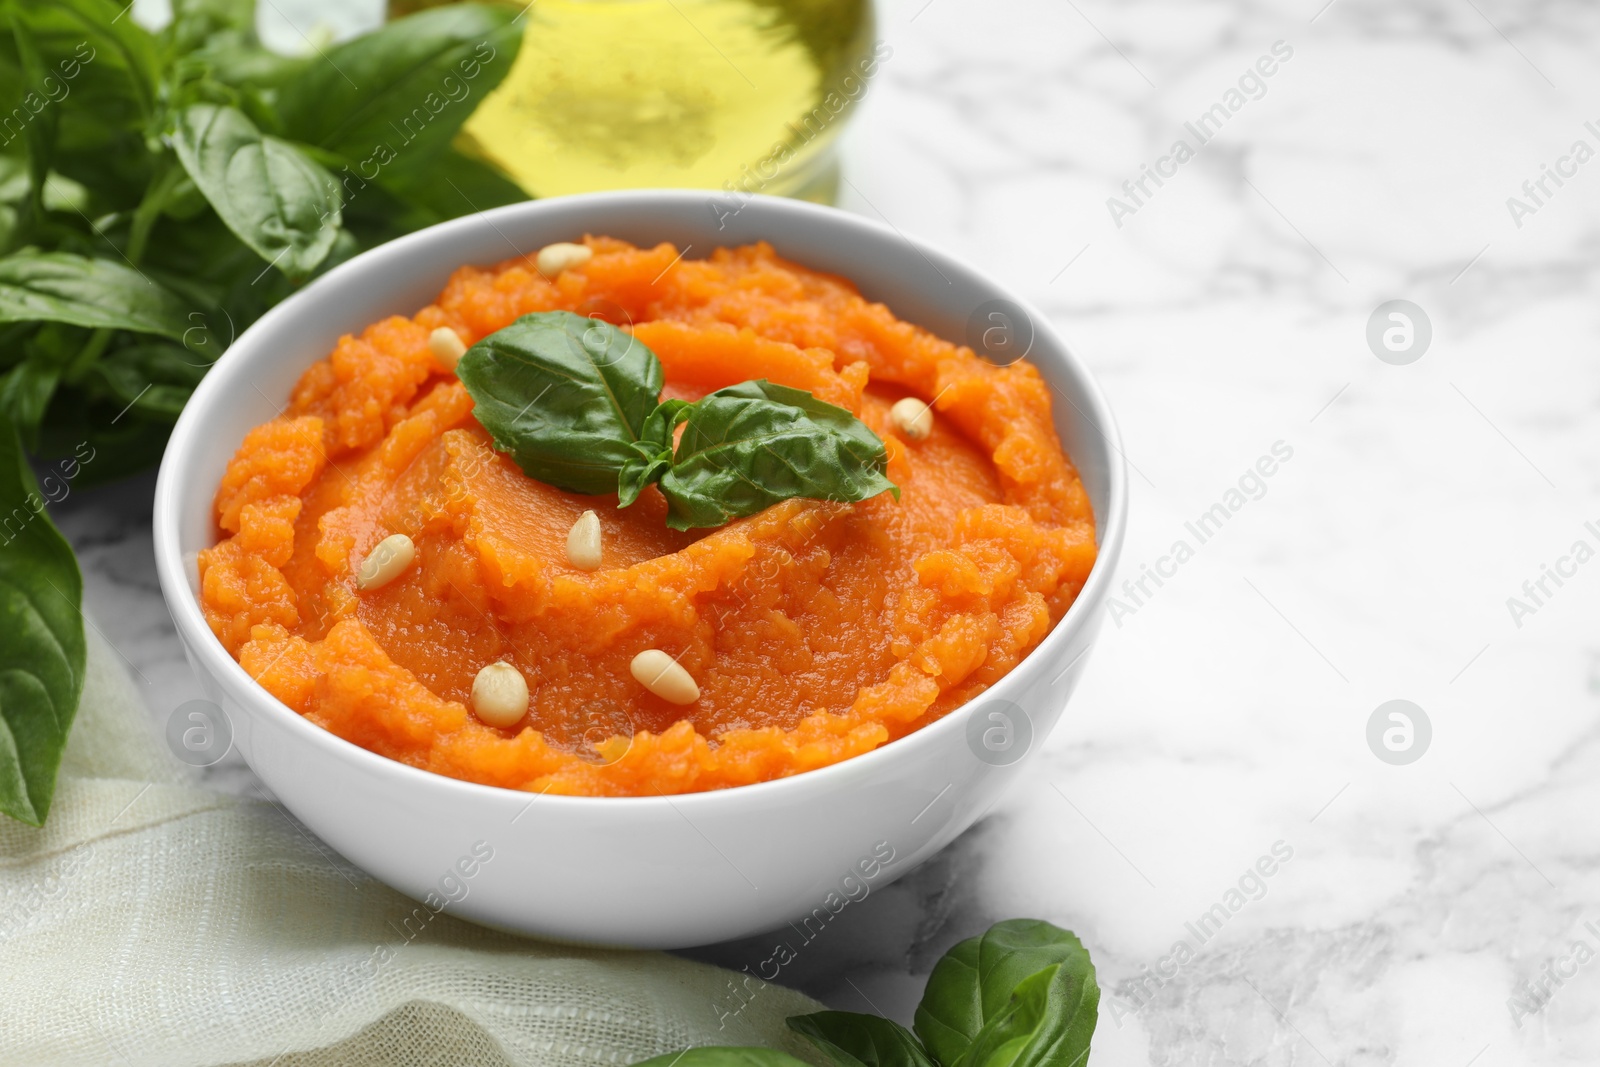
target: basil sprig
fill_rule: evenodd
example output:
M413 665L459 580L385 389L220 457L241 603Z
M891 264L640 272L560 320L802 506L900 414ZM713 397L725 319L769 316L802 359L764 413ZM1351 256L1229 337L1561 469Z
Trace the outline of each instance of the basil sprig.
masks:
M340 231L342 200L336 180L322 166L288 141L264 135L241 109L196 102L175 116L170 139L177 156L194 185L214 209L222 222L260 257L295 278L312 272L332 251Z
M915 1015L914 1032L886 1018L858 1013L827 1011L788 1018L788 1026L814 1044L836 1067L1086 1067L1098 1013L1099 992L1092 960L1075 935L1043 921L1019 919L1000 922L983 934L955 945L934 967ZM804 1067L803 1061L782 1052L755 1048L714 1046L695 1048L646 1060L634 1067Z
M990 1062L1016 1067L1073 1066L1085 1062L1097 1017L1099 991L1089 954L1074 934L1039 920L1013 920L997 924L983 935L958 943L936 964L915 1015L915 1029L934 1058L946 1067L979 1067Z
M679 530L719 526L794 497L854 502L899 489L885 476L887 457L883 441L853 414L803 391L758 379L712 392L698 401L658 400L665 375L659 360L641 341L608 323L567 312L530 313L472 346L457 364L456 373L474 399L477 419L526 474L556 487L585 494L617 492L622 507L630 506L649 484L657 484L668 502L667 525Z

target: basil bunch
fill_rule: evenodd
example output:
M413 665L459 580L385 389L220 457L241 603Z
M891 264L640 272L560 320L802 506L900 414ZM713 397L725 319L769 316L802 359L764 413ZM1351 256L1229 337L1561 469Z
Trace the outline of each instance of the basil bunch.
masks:
M806 1037L837 1067L1082 1067L1087 1061L1098 1012L1099 991L1091 958L1075 935L1043 921L1018 919L998 923L981 936L958 943L934 966L914 1018L914 1032L879 1016L833 1011L790 1017L788 1027ZM785 1053L769 1049L715 1046L695 1048L642 1061L637 1067L807 1067L803 1062Z
M810 393L759 379L718 390L693 403L659 399L665 375L658 357L636 338L606 322L566 312L533 313L473 345L459 360L455 372L475 401L477 419L528 476L560 488L584 494L618 493L621 506L629 507L649 484L657 484L669 504L667 524L675 529L715 527L794 497L857 502L897 488L884 474L888 459L883 441L847 410L821 401Z
M235 335L308 279L380 242L433 222L524 198L519 189L486 166L454 151L450 142L472 110L508 71L522 37L516 8L462 4L425 12L304 58L266 51L255 37L255 0L173 0L173 21L158 33L138 26L123 0L0 0L0 662L0 740L0 811L38 826L44 820L82 677L83 641L77 565L59 540L21 463L21 446L39 458L72 457L72 485L110 481L155 462L189 393Z

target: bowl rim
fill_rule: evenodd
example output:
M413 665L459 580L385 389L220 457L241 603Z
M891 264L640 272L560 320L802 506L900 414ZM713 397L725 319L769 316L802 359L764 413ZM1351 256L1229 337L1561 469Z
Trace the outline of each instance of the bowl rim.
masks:
M411 259L451 233L527 214L537 214L576 202L604 205L703 202L714 192L682 189L643 189L578 194L526 201L448 220L379 245L330 270L272 308L236 338L203 378L175 422L160 464L153 506L153 544L160 586L182 643L227 692L242 703L253 699L252 712L273 717L293 735L376 774L398 775L401 782L492 803L525 802L525 808L601 810L682 810L759 798L778 802L812 791L848 787L854 779L870 779L884 761L915 759L920 750L936 748L950 732L964 728L961 705L934 722L865 753L801 773L740 786L671 795L599 797L541 793L473 782L419 768L371 751L322 728L278 700L229 655L207 623L186 571L178 535L183 502L208 488L184 484L179 474L193 451L206 447L197 430L205 406L219 401L231 378L243 375L251 347L296 313L298 303L345 285L380 261ZM905 244L929 262L971 275L1022 308L1037 332L1047 334L1068 370L1084 389L1078 414L1104 439L1108 458L1105 514L1096 514L1097 555L1087 581L1061 620L1009 671L980 696L1005 699L1027 669L1068 643L1074 634L1095 624L1089 614L1098 610L1112 579L1125 536L1127 504L1127 462L1114 414L1093 371L1035 305L982 270L924 240L908 236L890 224L829 206L759 194L743 199L741 208L811 216L819 225L852 227L869 239ZM1059 383L1046 382L1078 409Z

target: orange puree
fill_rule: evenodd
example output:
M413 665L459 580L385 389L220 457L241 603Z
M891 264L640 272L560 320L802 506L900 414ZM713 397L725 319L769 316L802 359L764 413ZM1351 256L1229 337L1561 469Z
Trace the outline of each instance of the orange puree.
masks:
M730 787L792 775L864 753L939 718L997 681L1039 642L1075 599L1095 559L1091 504L1053 429L1049 388L1029 364L996 367L862 299L848 282L785 262L765 243L684 261L670 244L642 250L612 239L588 237L594 258L548 282L527 259L456 270L435 304L345 337L301 378L283 415L251 431L229 466L214 503L222 540L200 555L203 606L212 629L246 670L282 701L323 728L382 755L448 776L521 790L590 795L657 795ZM851 409L888 442L889 476L903 490L853 505L794 499L714 531L675 532L664 525L665 501L653 488L630 509L618 510L615 497L581 497L532 480L492 447L461 384L437 367L426 343L433 328L449 325L469 344L529 313L558 308L625 324L662 359L669 395L687 398L761 376ZM510 730L487 726L472 714L469 694L478 669L503 659L522 671L532 693L530 713ZM674 655L700 685L699 701L680 707L651 694L629 673L632 657L650 647ZM413 538L416 561L389 585L358 592L354 578L367 552L393 532ZM581 572L564 555L568 531L586 508L598 511L605 539L602 569ZM887 411L907 394L934 401L934 433L921 443L895 437Z

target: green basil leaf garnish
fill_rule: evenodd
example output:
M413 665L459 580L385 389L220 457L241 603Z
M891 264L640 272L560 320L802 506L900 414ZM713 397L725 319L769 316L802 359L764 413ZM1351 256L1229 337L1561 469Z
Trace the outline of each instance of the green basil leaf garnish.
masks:
M638 453L633 449L658 401L664 378L659 359L641 342L610 324L567 312L529 314L473 345L457 364L456 373L474 399L477 419L528 476L573 492L596 494L617 491L619 470Z
M931 1054L945 1067L1076 1067L1085 1062L1097 1017L1099 991L1092 962L1076 935L1038 920L1011 920L994 925L986 934L958 943L934 967L915 1015L915 1030Z
M81 576L69 545L50 521L13 425L0 413L0 811L35 827L43 824L53 797L56 775L83 685L86 647L80 611Z
M474 398L478 420L528 476L566 490L588 494L617 492L621 506L630 506L648 485L657 483L670 505L666 524L678 530L719 526L793 497L856 502L897 488L884 474L888 458L882 440L847 410L819 400L810 393L759 379L719 390L692 404L678 399L658 401L665 376L658 358L642 342L608 323L562 311L529 314L471 347L457 365L456 374Z
M758 379L713 392L685 410L683 432L670 467L659 483L669 503L668 525L678 529L719 526L793 497L854 502L897 489L883 473L887 461L884 442L848 411L819 400L807 392Z
M807 1015L790 1017L787 1021L789 1028L805 1036L832 1060L836 1067L937 1067L913 1034L895 1022L877 1016L835 1011L826 1011Z
M59 322L79 326L128 330L181 340L190 325L185 316L189 309L178 297L133 269L116 262L68 253L24 250L0 260L0 323L42 321Z
M309 274L332 250L341 220L341 200L336 181L322 166L288 142L263 134L239 108L202 103L190 105L179 114L170 140L185 170L228 228L263 259L293 278Z

